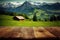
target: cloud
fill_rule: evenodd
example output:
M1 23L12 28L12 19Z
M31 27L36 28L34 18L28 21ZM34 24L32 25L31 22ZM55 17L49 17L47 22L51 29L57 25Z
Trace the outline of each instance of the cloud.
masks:
M17 2L26 1L35 1L46 2L60 2L60 0L0 0L1 1L5 1L3 2L8 1L19 1Z

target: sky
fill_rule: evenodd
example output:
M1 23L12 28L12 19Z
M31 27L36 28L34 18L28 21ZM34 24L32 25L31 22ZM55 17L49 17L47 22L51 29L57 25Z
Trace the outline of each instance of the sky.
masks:
M0 2L18 2L29 1L38 2L36 1L41 2L60 2L60 0L0 0Z

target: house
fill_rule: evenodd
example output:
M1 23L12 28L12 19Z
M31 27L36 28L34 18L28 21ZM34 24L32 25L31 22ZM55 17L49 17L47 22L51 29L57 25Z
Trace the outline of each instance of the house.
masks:
M14 20L18 20L19 21L20 20L21 21L26 19L22 16L14 16L13 18Z

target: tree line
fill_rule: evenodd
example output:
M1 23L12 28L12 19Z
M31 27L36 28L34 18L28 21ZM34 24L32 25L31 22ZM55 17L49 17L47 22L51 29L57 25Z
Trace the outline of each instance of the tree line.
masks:
M45 11L41 10L39 10L35 9L33 13L32 12L33 18L31 18L31 20L36 21L60 21L60 15L53 15L55 14L51 15L47 14ZM28 15L23 13L10 12L4 12L0 13L0 14L4 15L17 16L22 16L26 18L26 19L30 19ZM39 18L37 16L38 14Z

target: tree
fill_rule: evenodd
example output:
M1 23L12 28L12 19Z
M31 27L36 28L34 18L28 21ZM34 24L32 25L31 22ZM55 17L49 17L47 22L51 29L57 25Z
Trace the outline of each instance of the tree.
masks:
M33 21L37 21L36 13L35 14L34 12Z
M50 21L56 21L57 20L55 16L56 15L53 15L50 17Z
M27 19L29 19L29 17L25 14L22 15Z
M57 20L60 20L60 16L57 16Z
M35 12L33 16L33 21L37 21L37 18L36 13L39 12L35 10Z
M47 11L42 10L38 10L38 14L40 18L40 21L48 21L49 19L49 17L47 13L45 12Z

